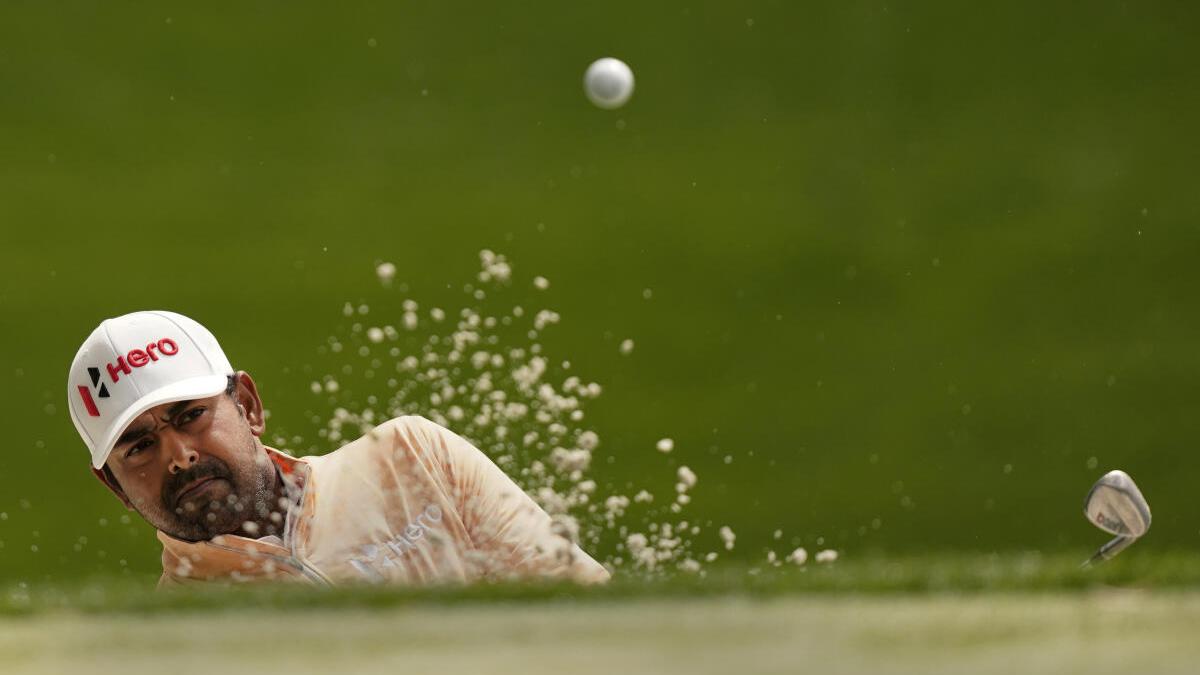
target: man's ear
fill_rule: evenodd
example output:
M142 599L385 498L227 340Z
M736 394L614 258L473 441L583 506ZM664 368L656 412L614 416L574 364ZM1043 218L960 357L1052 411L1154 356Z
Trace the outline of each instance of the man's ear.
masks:
M235 375L237 382L233 393L234 401L242 415L247 421L254 436L259 437L265 432L265 420L262 403L258 393L256 385L250 375L244 371L238 371Z
M119 484L105 468L99 469L91 468L94 474L109 490L115 494L128 510L135 510L132 504Z

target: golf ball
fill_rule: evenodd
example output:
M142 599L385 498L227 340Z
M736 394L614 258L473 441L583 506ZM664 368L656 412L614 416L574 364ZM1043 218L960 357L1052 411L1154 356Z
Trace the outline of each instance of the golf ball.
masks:
M614 58L606 57L593 62L587 69L584 76L584 89L589 100L598 107L605 109L616 109L625 104L632 95L634 88L634 76L629 66L622 61Z

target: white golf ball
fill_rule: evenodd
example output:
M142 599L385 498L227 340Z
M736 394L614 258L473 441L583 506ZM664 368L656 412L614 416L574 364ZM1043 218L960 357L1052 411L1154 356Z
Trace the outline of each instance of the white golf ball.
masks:
M634 90L634 76L628 65L618 59L605 57L593 62L587 69L584 76L584 89L589 100L598 107L605 109L616 109L625 104L630 98Z

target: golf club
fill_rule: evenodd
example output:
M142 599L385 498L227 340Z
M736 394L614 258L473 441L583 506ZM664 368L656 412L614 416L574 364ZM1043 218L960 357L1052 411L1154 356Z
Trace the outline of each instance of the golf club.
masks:
M1098 528L1117 536L1097 551L1093 556L1083 563L1083 568L1112 558L1146 533L1151 523L1151 513L1147 502L1130 476L1122 470L1112 470L1100 478L1089 491L1085 500L1084 514Z

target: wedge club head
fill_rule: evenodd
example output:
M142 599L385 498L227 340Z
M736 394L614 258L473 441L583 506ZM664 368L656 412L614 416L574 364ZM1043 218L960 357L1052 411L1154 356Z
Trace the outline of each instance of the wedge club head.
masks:
M1130 476L1121 470L1113 470L1104 475L1092 486L1085 500L1084 512L1087 519L1099 528L1117 536L1097 551L1083 566L1086 567L1113 557L1147 532L1151 523L1151 513L1147 502Z

